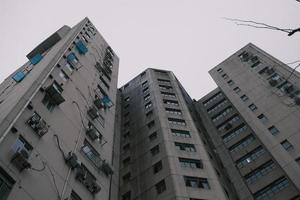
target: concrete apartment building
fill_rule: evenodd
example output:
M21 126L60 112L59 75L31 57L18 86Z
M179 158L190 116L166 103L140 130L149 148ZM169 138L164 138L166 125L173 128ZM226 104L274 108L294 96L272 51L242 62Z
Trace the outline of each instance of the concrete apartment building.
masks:
M155 199L168 200L173 200L227 199L226 195L223 189L199 134L194 121L191 115L185 100L186 96L182 91L179 83L173 73L168 71L153 69L148 69L120 88L122 109L120 159L120 199L125 200L135 199L144 200L151 200Z
M64 26L44 41L26 56L30 60L7 78L0 86L0 200L19 200L61 199L59 200L117 199L115 192L118 188L118 178L113 177L118 174L114 167L114 157L113 153L114 143L115 120L118 68L118 57L89 20L86 18L73 27Z
M210 146L214 148L226 171L229 178L233 184L240 199L249 199L296 200L300 199L299 193L300 185L300 124L300 74L252 44L249 44L211 70L210 74L219 87L195 103L207 133Z
M299 122L300 114L300 74L266 53L252 44L246 46L214 68L209 72L219 87L198 101L192 100L174 74L170 71L148 68L118 90L117 85L119 58L87 17L72 28L64 26L45 40L27 55L29 61L13 73L0 84L0 200L36 200L40 199L77 200L204 200L300 200L300 176Z

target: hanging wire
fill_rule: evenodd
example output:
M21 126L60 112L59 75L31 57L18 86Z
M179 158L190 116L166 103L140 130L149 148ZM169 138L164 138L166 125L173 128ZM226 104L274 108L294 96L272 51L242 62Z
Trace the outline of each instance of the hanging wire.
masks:
M48 164L46 162L46 167L47 167L52 177L53 183L55 187L58 197L59 200L61 200L61 198L58 188L55 178L54 174Z
M46 166L45 165L47 164L43 161L42 160L43 167L40 169L35 168L31 167L30 169L34 171L41 172L45 170Z
M53 136L55 137L58 147L64 158L65 160L66 158L66 156L60 145L60 143L58 135L54 134Z
M71 102L74 104L75 104L78 110L80 115L80 119L82 124L85 129L87 129L87 127L85 126L82 114L82 112L77 102L75 101Z

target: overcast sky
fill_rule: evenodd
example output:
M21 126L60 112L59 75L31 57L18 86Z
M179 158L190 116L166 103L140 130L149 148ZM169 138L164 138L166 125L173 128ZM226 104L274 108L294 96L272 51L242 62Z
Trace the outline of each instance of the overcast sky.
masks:
M208 74L208 70L212 68L249 42L253 43L284 62L291 62L300 59L300 32L289 38L285 33L239 26L221 18L227 17L254 20L285 28L293 28L300 27L300 3L295 0L172 0L121 0L117 1L111 0L107 1L97 0L17 0L0 0L0 23L1 27L0 48L1 61L0 82L17 68L27 61L26 56L33 48L63 25L73 26L87 16L101 33L120 58L119 86L123 85L146 68L151 67L172 70L192 97L196 99L200 98L216 87L214 83Z

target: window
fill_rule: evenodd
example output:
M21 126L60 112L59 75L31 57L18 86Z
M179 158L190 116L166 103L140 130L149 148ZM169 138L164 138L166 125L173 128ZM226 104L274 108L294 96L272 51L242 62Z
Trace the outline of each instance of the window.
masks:
M31 152L33 149L32 145L22 136L20 134L18 138L12 147L12 150L15 152L21 152L21 151L27 154L27 156L28 158L31 153Z
M238 168L241 168L247 165L257 159L263 154L265 153L265 149L261 146L259 146L259 147L248 153L244 156L238 160L236 162Z
M255 137L252 135L250 135L248 136L235 144L230 147L229 150L231 152L236 152L246 147L250 144L255 141Z
M130 191L126 192L126 193L122 195L122 200L131 200L131 191Z
M173 118L168 118L169 125L170 124L183 126L186 126L186 124L185 120Z
M150 109L148 108L152 107L152 102L151 101L146 104L145 105L145 109Z
M241 101L247 101L249 99L246 95L242 95L240 98L243 100Z
M229 86L232 86L234 83L234 81L230 80L227 82Z
M257 61L251 65L251 68L255 69L256 68L262 63L259 61Z
M149 129L155 126L155 121L153 119L152 121L147 124L147 125Z
M204 101L203 100L203 105L206 106L218 98L224 95L220 92L217 92L217 93L213 95L213 96L208 99Z
M191 138L190 132L185 130L173 129L171 129L172 135L175 136L189 138Z
M156 184L155 185L156 190L157 194L160 194L166 190L166 184L164 180L161 181Z
M231 106L229 106L227 107L212 117L212 121L215 122L220 119L224 117L230 113L233 109Z
M300 157L299 157L296 159L295 160L300 167Z
M130 101L130 97L127 97L123 100L126 102Z
M102 76L99 77L99 78L107 89L111 88L110 87L108 83L104 80Z
M158 78L157 80L160 82L165 83L170 83L171 81L166 79L162 79Z
M150 94L146 94L148 95L144 96L144 100L146 101L150 99Z
M207 109L208 114L209 114L217 110L225 105L228 101L227 99L223 98L222 100L218 102L214 105Z
M270 160L253 171L252 170L249 174L245 175L245 179L248 184L251 184L255 182L261 178L266 175L270 172L276 167L275 163L271 160Z
M123 149L124 151L128 151L130 148L130 143L127 143L127 144L123 146Z
M160 91L162 92L160 93L165 97L175 98L176 97L175 93L167 92Z
M257 117L263 124L264 122L264 124L268 122L268 121L267 117L263 114L261 114Z
M67 74L62 70L60 70L59 75L64 82L66 82L69 78Z
M130 181L131 177L131 173L129 172L123 176L122 179L124 183L128 183Z
M145 87L143 90L143 92L144 94L148 92L149 91L149 87Z
M242 90L238 87L235 87L233 90L237 93L238 93Z
M288 187L289 185L289 181L284 177L278 179L261 190L257 192L254 194L255 200L271 200L274 195L284 189Z
M151 154L152 156L156 155L160 152L159 145L156 145L156 146L150 149Z
M251 104L248 106L251 111L253 111L257 110L257 109L256 105L252 103L253 104Z
M162 161L161 160L159 161L152 166L153 170L154 175L155 174L159 172L161 170L162 170L163 165L162 167Z
M147 80L143 82L142 85L143 88L146 87L147 83L148 85L148 81Z
M229 77L226 73L222 75L223 79L228 79Z
M240 117L236 114L234 115L219 125L217 127L218 131L221 131L225 129L226 130L229 130L230 128L228 129L227 126L228 128L228 124L232 127L231 123L232 124L235 122L240 120Z
M102 161L100 157L100 155L91 145L87 140L84 140L84 143L82 148L82 152L91 162L96 168L101 168Z
M281 144L286 151L290 151L294 149L293 145L287 140L285 140L281 142Z
M125 167L129 165L131 160L131 159L132 158L128 157L126 158L122 161L124 166Z
M15 181L9 176L10 175L6 173L3 168L0 167L0 199L2 200L6 200L9 194L12 189L12 188L15 183Z
M179 158L179 161L181 165L181 167L186 168L197 168L201 169L203 168L203 164L201 160L193 159L183 158Z
M277 135L279 132L279 130L274 126L272 126L268 128L269 132L273 135Z
M157 137L157 132L153 132L153 133L149 135L149 140L152 141L156 139Z
M220 68L216 71L220 73L224 71L222 70L224 69Z
M148 117L152 115L153 114L153 110L149 110L151 111L146 112L146 117Z
M125 139L130 137L130 132L128 130L126 133L125 132L123 136L124 138Z
M130 126L130 121L128 121L124 123L124 127L127 128L131 127Z
M66 68L71 72L73 72L74 68L74 67L67 62L66 61L65 68Z
M196 152L196 148L195 148L194 144L183 143L175 142L175 146L177 150L185 151L190 152Z
M82 200L79 195L72 190L70 197L70 200Z
M206 189L210 189L210 187L207 179L205 178L194 177L188 176L184 176L185 184L187 187L200 188Z
M165 100L164 98L163 103L168 105L179 106L179 105L178 101L172 100Z
M163 85L159 85L159 88L163 90L168 90L172 89L172 86Z
M182 114L181 110L177 109L167 108L165 108L166 112L170 114L177 115L182 115Z

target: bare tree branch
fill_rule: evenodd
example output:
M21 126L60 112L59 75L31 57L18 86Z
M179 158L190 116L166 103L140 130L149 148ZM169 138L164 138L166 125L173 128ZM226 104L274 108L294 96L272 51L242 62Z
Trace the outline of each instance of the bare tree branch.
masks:
M250 20L245 20L230 18L225 18L223 19L235 22L236 25L243 26L247 26L255 28L268 29L272 30L281 31L289 34L287 35L290 36L291 36L297 32L300 32L300 28L292 29L285 29L270 25L263 23Z

